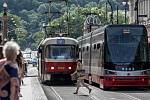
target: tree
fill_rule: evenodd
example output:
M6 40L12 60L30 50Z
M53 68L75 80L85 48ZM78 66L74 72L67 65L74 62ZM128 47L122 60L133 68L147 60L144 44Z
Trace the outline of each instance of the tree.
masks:
M102 23L105 24L107 23L106 18L105 16L106 12L105 6L106 0L68 0L69 17L66 16L67 8L65 2L54 2L52 3L50 8L51 12L61 12L61 14L59 13L54 13L46 16L44 13L49 11L49 4L46 2L49 0L7 0L8 2L8 8L9 13L12 13L20 17L16 19L17 23L17 27L19 28L21 27L22 28L22 32L20 32L16 31L19 43L22 46L28 46L27 43L22 39L25 38L27 38L28 43L31 44L30 46L32 46L32 42L33 43L33 47L34 49L37 44L35 43L37 42L33 37L37 36L35 34L39 33L40 31L40 27L42 27L42 23L45 22L52 21L48 23L53 26L46 29L48 29L48 33L52 33L57 30L61 31L67 31L67 29L68 29L70 36L75 38L81 35L82 35L83 31L82 32L83 26L83 24L86 18L86 16L85 14L90 12L94 12L98 14ZM124 8L121 4L122 0L109 0L114 4L113 8L116 9L115 6L117 5L120 7L118 8L124 9ZM0 0L0 10L2 13L3 7L2 9L3 1L4 0ZM121 13L118 14L120 14L119 21L121 24L123 19ZM110 12L110 8L108 5L108 12ZM114 13L114 18L116 21L116 16ZM69 28L66 27L67 24L69 24ZM24 34L25 34L23 38L22 37L20 36ZM40 41L42 37L38 37L39 39ZM80 5L80 7L77 6ZM47 20L44 19L48 18L47 19ZM52 0L55 1L57 0ZM61 26L61 30L60 29Z

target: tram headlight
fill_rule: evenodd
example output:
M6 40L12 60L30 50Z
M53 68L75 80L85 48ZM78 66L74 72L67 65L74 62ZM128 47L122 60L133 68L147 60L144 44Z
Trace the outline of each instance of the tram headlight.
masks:
M51 67L51 70L55 69L53 68L55 67Z
M142 77L142 81L145 81L144 77L143 79Z
M69 67L67 68L71 70L73 68Z

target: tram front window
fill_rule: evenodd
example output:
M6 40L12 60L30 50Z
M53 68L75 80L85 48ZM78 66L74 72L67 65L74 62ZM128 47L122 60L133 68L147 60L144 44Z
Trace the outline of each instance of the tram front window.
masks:
M64 46L54 45L56 46L48 46L48 50L47 48L48 54L48 58L53 59L71 59L75 58L75 46L66 45Z
M140 36L138 37L137 35L136 37L132 36L109 36L109 38L107 42L107 48L108 52L107 50L108 53L106 55L107 59L106 57L107 62L113 62L115 64L119 64L119 63L121 64L130 63L134 61L135 56L138 49L138 45L140 40Z
M145 62L147 61L146 52L147 47L146 42L146 36L143 35L143 28L140 29L134 28L133 29L131 28L129 33L127 34L122 33L121 28L119 29L107 30L107 39L106 52L106 56L105 61L108 62L112 62L112 63L117 65L121 65L123 64L128 65L134 62L141 63L141 62Z

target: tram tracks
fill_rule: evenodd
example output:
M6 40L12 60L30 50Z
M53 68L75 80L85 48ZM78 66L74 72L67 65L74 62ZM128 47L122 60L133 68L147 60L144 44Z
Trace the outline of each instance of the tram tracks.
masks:
M149 100L149 98L148 93L145 94L146 98L141 96L144 91L131 91L133 90L125 91L124 90L118 91L104 91L98 88L91 86L93 89L90 95L88 94L88 90L86 88L82 87L80 88L79 93L78 95L72 93L75 92L76 87L72 86L46 86L45 88L50 92L46 94L51 94L52 96L52 93L54 97L53 98L55 99L51 99L52 97L49 99L48 97L48 100Z
M53 87L50 87L58 99L59 100L64 100L62 98Z
M49 90L49 93L45 93L48 94L53 93L55 97L55 99L53 100L71 100L69 99L74 100L102 100L92 95L87 94L87 92L83 90L81 90L79 94L76 95L74 94L73 93L75 89L75 87L71 86L65 86L67 87L59 86L54 86L56 87L52 86L48 86L44 87L48 90ZM48 99L51 100L51 97L48 96ZM64 91L66 90L72 90L70 91ZM66 88L65 90L63 89ZM63 91L65 92L62 92Z
M120 93L122 94L129 97L130 98L132 98L132 100L143 100L138 98L137 98L133 96L129 95L125 93Z

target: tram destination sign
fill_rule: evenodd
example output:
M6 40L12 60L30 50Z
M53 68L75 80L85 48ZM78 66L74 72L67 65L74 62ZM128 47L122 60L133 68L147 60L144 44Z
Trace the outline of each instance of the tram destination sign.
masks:
M138 17L147 17L147 15L138 15Z
M65 40L63 39L57 39L57 44L65 44Z

